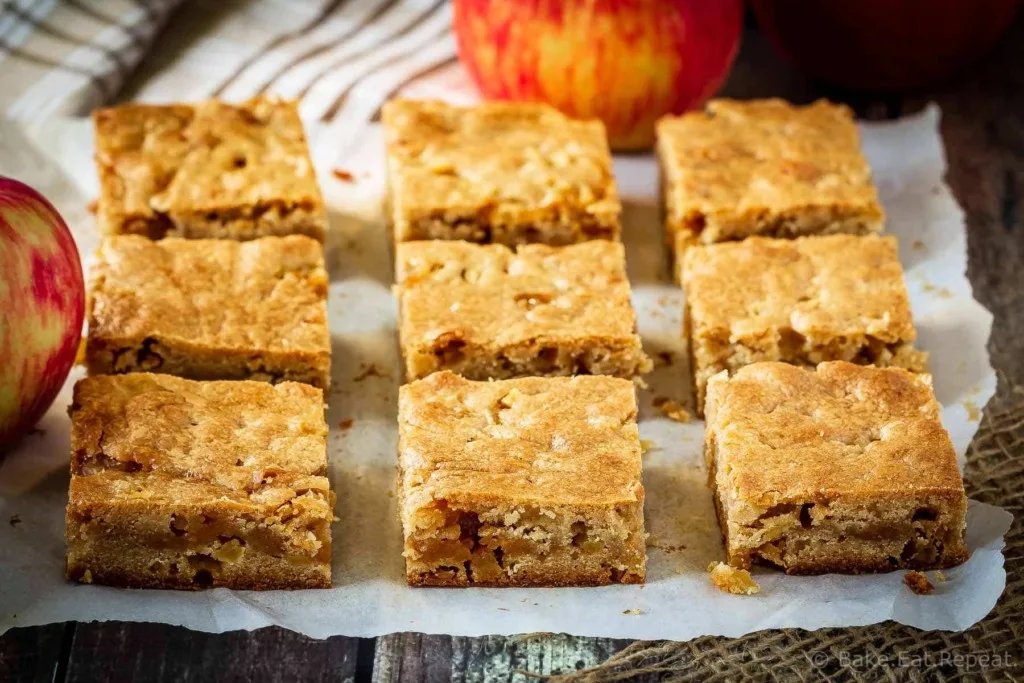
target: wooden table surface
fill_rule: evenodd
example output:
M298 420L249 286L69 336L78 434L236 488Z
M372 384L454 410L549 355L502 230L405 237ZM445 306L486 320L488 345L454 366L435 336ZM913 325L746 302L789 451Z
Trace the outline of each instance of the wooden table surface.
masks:
M372 639L337 637L318 641L278 628L210 635L165 625L108 622L56 624L42 627L13 629L0 637L0 681L177 681L181 680L240 681L373 681L528 680L516 671L546 674L572 671L601 662L630 641L580 638L558 635L468 638L398 634ZM748 30L739 59L723 94L739 97L781 96L800 103L822 96L848 102L867 118L890 118L919 109L931 99L941 104L942 130L949 166L947 181L966 212L970 278L977 298L996 316L989 348L1000 379L999 395L1008 396L1013 387L1024 385L1024 171L1024 15L993 55L952 83L908 96L873 96L842 92L813 85L776 58L753 28Z

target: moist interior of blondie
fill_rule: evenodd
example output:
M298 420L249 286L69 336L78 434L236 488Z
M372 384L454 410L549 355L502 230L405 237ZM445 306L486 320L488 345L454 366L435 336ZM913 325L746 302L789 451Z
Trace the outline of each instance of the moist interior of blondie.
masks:
M685 250L697 244L706 244L742 240L752 236L790 239L806 236L818 236L838 234L865 235L880 232L882 228L882 218L875 213L852 207L820 206L807 206L775 212L765 209L740 213L727 213L723 212L707 213L696 210L686 211L681 218L670 222L665 235L680 267ZM677 278L682 279L677 271Z
M755 563L778 567L788 574L799 574L883 572L901 569L925 570L947 568L961 564L969 557L962 541L966 520L966 502L963 497L943 492L868 496L849 499L838 496L832 499L809 495L805 498L778 503L767 508L759 508L736 498L730 476L718 468L717 444L712 434L707 443L710 478L730 566L748 569Z
M134 234L157 240L172 237L188 239L228 239L246 241L271 236L304 235L322 242L326 239L327 219L325 210L317 205L268 202L263 204L235 206L192 212L172 208L165 211L153 210L149 215L100 218L101 229L108 234Z
M276 384L282 382L300 382L327 390L330 382L330 352L318 353L237 350L190 343L184 340L150 335L143 340L89 337L86 344L86 365L90 375L121 374L139 372L167 374L198 381L225 380L243 380L264 381Z
M457 586L594 586L615 583L643 583L645 575L645 556L641 498L637 503L615 507L587 509L480 501L455 502L440 499L428 507L415 510L406 521L413 531L406 535L404 552L407 566L407 580L410 585Z
M728 330L701 330L695 334L688 309L684 314L684 324L688 341L698 409L702 414L708 378L724 370L733 372L752 363L777 361L810 368L827 361L844 361L860 365L901 368L915 372L927 372L928 353L915 348L911 342L903 341L887 342L871 335L844 335L813 341L790 328L780 328L773 333L747 339L731 339Z
M254 473L254 485L238 491L211 482L177 477L154 471L133 471L129 468L96 469L95 459L88 469L92 474L72 477L66 523L67 547L66 575L71 580L127 587L193 589L221 586L239 589L315 588L331 586L330 558L334 497L324 476L298 476L269 472Z
M479 243L495 243L510 246L534 243L556 246L568 245L592 239L619 240L619 223L617 215L596 215L588 213L532 217L524 214L520 220L503 220L478 216L449 216L442 212L437 215L410 220L399 236L400 241L429 240L461 240Z
M406 372L409 379L421 378L438 371L447 370L472 380L505 379L528 376L607 375L629 379L650 370L651 361L643 352L639 342L603 339L546 340L530 340L519 344L499 346L474 344L458 338L439 337L430 345L406 349Z

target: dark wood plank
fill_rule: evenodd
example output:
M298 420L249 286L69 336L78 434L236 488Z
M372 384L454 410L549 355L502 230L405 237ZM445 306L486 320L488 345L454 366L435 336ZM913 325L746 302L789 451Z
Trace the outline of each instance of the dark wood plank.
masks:
M473 638L402 633L378 637L372 679L376 683L465 683L479 681L501 681L522 680L526 674L545 676L563 674L596 665L628 644L628 640L577 638L561 634L535 634L509 637L491 636Z
M70 641L74 630L75 624L55 624L47 626L13 629L0 636L0 681L15 683L49 683L63 678L63 663L66 659L65 647Z
M267 628L252 632L241 631L218 634L195 632L179 627L147 623L104 622L78 625L71 645L65 680L72 683L113 680L124 681L216 681L222 683L238 681L326 681L349 683L369 678L369 672L357 677L359 639L338 637L322 640L315 640L281 628Z

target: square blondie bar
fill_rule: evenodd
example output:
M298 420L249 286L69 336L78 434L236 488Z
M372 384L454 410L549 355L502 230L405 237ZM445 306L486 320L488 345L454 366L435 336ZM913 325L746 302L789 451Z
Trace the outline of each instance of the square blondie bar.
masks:
M99 230L106 234L136 234L158 239L162 237L252 239L262 236L300 234L324 241L327 227L326 213L295 102L257 98L235 105L212 100L193 105L158 105L130 104L94 111L96 162L101 184L97 208Z
M611 155L602 122L574 120L542 104L491 102L466 109L432 101L393 100L384 105L382 116L387 145L390 223L395 241L442 239L504 244L541 243L558 246L595 238L618 239L621 208L613 175Z
M968 558L964 535L967 501L952 442L942 425L929 375L910 373L901 369L865 367L843 362L826 362L811 370L780 363L759 363L712 377L708 384L706 454L729 564L747 569L755 560L778 566L790 574L853 573L911 569L938 569L960 564Z
M326 426L322 393L306 384L292 383L273 385L257 382L195 382L166 375L141 374L89 377L76 384L71 409L71 480L66 522L68 579L126 587L194 589L213 585L244 589L314 588L331 586L331 528L334 500L326 475Z
M327 278L320 242L305 236L267 237L251 241L166 239L154 242L136 235L108 237L101 244L91 274L89 327L85 358L91 375L146 371L171 374L192 379L249 379L305 382L323 389L329 384L331 345L326 312Z
M534 375L602 374L630 378L650 370L652 363L643 351L630 298L623 245L617 242L594 240L570 246L523 245L514 250L502 245L481 245L457 241L425 241L400 243L397 248L397 289L400 305L400 336L408 380L416 379L440 370L450 370L473 380Z
M754 237L743 241L693 247L684 254L680 278L685 294L684 328L687 335L698 410L703 404L705 383L713 374L761 361L781 361L811 367L822 361L843 360L859 364L902 367L914 371L925 370L927 355L912 346L916 336L895 237L833 235L789 240Z
M743 239L750 236L789 237L838 233L863 234L881 231L884 217L868 164L861 151L857 129L850 108L821 100L806 106L795 106L778 99L743 101L722 99L709 102L703 110L661 119L657 125L657 153L661 167L667 241L678 259L688 246Z
M530 378L476 383L445 371L401 387L399 403L400 513L404 530L407 579L410 585L457 586L578 586L644 582L646 565L641 456L634 385L629 381L612 377Z

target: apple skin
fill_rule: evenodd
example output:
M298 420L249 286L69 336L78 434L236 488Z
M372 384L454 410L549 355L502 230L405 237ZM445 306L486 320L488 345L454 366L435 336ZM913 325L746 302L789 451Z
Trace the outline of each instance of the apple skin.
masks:
M895 91L926 86L954 76L987 53L1011 25L1021 0L814 0L752 0L751 4L762 32L783 56L813 78L852 89L883 91Z
M613 150L641 150L653 145L655 120L666 114L682 112L698 106L717 91L728 72L739 46L742 18L742 0L454 0L454 26L460 59L484 95L492 99L547 102L571 117L601 119L605 123Z
M23 183L0 176L0 333L0 455L35 424L51 404L64 383L74 362L81 337L85 306L85 290L79 254L71 233L57 211L43 196Z

